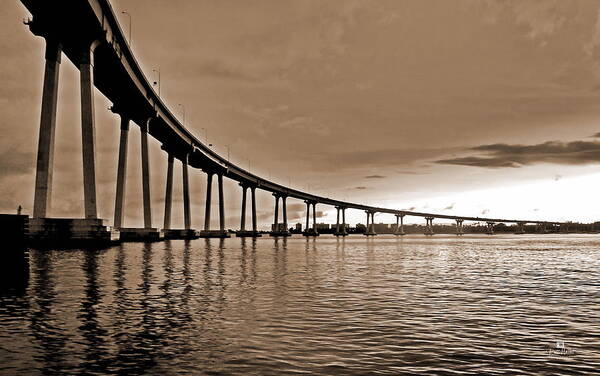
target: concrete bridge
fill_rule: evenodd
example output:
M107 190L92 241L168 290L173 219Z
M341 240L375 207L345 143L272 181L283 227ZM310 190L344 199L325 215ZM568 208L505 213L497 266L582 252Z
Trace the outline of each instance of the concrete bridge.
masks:
M33 17L25 21L32 33L45 39L45 64L38 146L33 217L28 225L31 239L40 241L65 240L111 241L116 240L150 240L162 238L229 237L225 224L223 185L224 178L235 180L241 187L241 204L240 226L237 236L257 237L256 189L271 192L275 199L274 226L273 236L289 236L286 205L288 197L306 202L305 236L319 236L316 226L316 205L330 205L337 209L336 236L347 236L345 214L347 209L364 210L367 220L367 235L374 236L374 214L381 213L396 215L396 235L404 235L404 216L422 217L426 224L425 234L433 235L433 220L448 219L456 221L457 235L461 235L464 221L486 222L491 235L494 223L517 223L521 233L525 223L535 223L542 227L562 225L557 222L542 222L534 220L473 217L408 211L370 206L323 197L281 185L258 176L230 162L210 149L182 125L160 98L142 71L127 41L108 0L81 0L72 2L53 0L21 0ZM85 218L71 219L48 218L51 201L54 150L60 63L63 55L70 59L80 71L80 82L84 200ZM113 103L111 110L120 116L120 138L113 226L97 216L96 191L96 126L94 112L94 86ZM128 151L128 131L131 124L139 125L141 132L142 178L144 228L126 228L123 222ZM151 171L148 144L149 135L161 143L168 165L165 187L165 206L161 229L156 227L156 220L152 218L152 206L150 191L150 177ZM191 228L191 216L188 168L200 169L207 174L206 205L204 216L204 228L200 231ZM183 180L184 229L172 229L171 222L174 159L181 161ZM218 185L219 229L210 228L212 180ZM246 207L249 192L251 203L251 226L246 224ZM280 204L284 227L278 229Z

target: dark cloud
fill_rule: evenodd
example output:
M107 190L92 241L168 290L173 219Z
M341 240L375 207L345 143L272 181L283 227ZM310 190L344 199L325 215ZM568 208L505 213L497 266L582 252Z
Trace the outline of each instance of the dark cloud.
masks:
M554 180L557 181L562 179L562 175L558 175L558 174L554 176Z
M599 132L589 137L596 138L600 138L600 132Z
M452 210L454 207L455 203L453 203L443 209L444 210Z
M401 209L404 210L409 211L413 211L417 208L413 206L414 207L411 207L407 209Z
M386 177L382 175L381 175L369 175L364 177L367 179L382 179Z
M485 209L481 211L481 215L485 215L489 213L489 209Z
M476 152L478 155L438 160L434 163L444 164L490 168L494 168L509 167L514 168L541 163L548 163L570 165L579 165L600 163L600 142L594 141L578 141L568 142L550 141L544 143L529 145L492 144L479 146L468 149L469 151Z
M368 189L367 187L363 186L358 186L353 189L360 190L364 190Z

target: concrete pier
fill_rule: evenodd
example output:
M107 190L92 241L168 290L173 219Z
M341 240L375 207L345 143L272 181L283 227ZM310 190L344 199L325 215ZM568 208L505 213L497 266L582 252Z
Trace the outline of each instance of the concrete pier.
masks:
M434 217L426 217L426 228L424 234L425 235L430 236L434 235L433 225L433 221Z
M316 202L310 201L305 201L307 207L306 218L306 225L305 230L302 234L303 236L310 237L315 237L320 235L317 230L316 223ZM313 216L313 225L314 226L310 227L310 208L312 204L313 210L312 208Z
M396 220L397 218L395 233L394 231L394 235L401 236L405 235L403 224L403 219L405 215L403 214L396 214Z
M367 217L366 231L364 235L367 236L376 236L377 234L374 229L374 218L375 212L373 211L366 211Z
M42 95L40 124L39 133L37 157L34 204L33 217L38 218L44 218L48 216L51 206L52 185L53 177L53 164L55 144L55 137L58 91L60 62L61 62L62 47L59 42L51 38L46 38L45 65L44 79Z
M124 242L137 241L157 241L161 240L165 238L164 232L157 228L123 228L123 227L119 229L120 235L120 241Z
M112 229L104 219L88 219L50 218L33 218L29 220L29 230L28 234L29 242L35 246L51 247L92 246L103 246L118 241L120 232Z
M486 225L487 225L487 229L486 233L489 235L494 235L494 229L495 223L493 222L487 222Z
M274 221L272 228L272 231L270 231L269 235L275 237L287 237L292 235L289 231L287 223L287 211L286 200L287 196L279 194L272 194L275 198ZM282 208L283 226L280 226L278 218L279 206L279 201L280 197L282 201Z
M140 126L141 132L141 144L142 176L143 205L144 217L144 227L148 229L152 228L152 216L151 203L150 180L149 151L148 153L148 128L150 120L149 119L146 123Z
M118 229L122 227L123 222L125 198L127 171L128 145L129 125L130 119L126 116L120 113L120 137L116 187L115 204L114 219L113 223L114 227Z
M334 233L335 236L348 236L347 228L345 220L345 213L346 207L336 206L337 215L336 216L336 229ZM342 219L342 223L340 223L340 214L341 212Z
M171 229L171 219L172 203L173 181L173 169L174 159L173 155L169 153L168 155L167 170L165 192L165 201L164 212L163 229L166 231ZM184 198L184 207L185 205L185 197ZM184 186L185 184L185 176L184 178ZM183 195L185 196L185 191Z
M460 219L456 219L456 234L457 236L461 236L464 235L464 231L463 224L464 220Z
M204 230L200 231L199 237L204 238L230 238L229 233L225 229L223 186L223 177L221 173L217 173L219 204L219 230L211 230L210 227L211 202L212 190L212 180L213 172L207 172L207 179L206 205L205 210L205 223Z
M85 47L81 54L81 59L79 63L80 77L81 100L82 140L83 168L84 204L85 218L93 219L97 218L96 187L96 156L95 133L94 102L93 63L93 54L96 43L92 43L89 47Z

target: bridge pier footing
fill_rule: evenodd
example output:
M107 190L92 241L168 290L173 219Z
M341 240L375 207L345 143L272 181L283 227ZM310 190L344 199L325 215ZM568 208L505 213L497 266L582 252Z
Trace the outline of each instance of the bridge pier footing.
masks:
M88 246L104 246L120 240L120 231L116 230L107 225L108 220L92 218L83 219L57 218L29 218L28 240L33 246L50 247L65 247Z
M165 240L166 239L195 239L199 237L199 232L193 229L166 229L164 230L163 231Z
M124 242L139 241L158 241L164 239L164 231L157 228L125 228L123 227L119 229L120 235L120 241Z

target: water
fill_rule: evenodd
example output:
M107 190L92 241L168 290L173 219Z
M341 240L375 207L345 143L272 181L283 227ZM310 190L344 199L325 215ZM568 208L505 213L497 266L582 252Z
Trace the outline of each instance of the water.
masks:
M325 234L317 239L243 239L174 241L149 244L130 243L98 251L30 251L29 280L23 288L3 289L0 295L0 374L13 375L64 374L115 374L306 375L495 374L511 375L590 374L600 371L600 236L584 235L433 237L408 236L402 239L383 235L370 240L359 235L338 240Z

